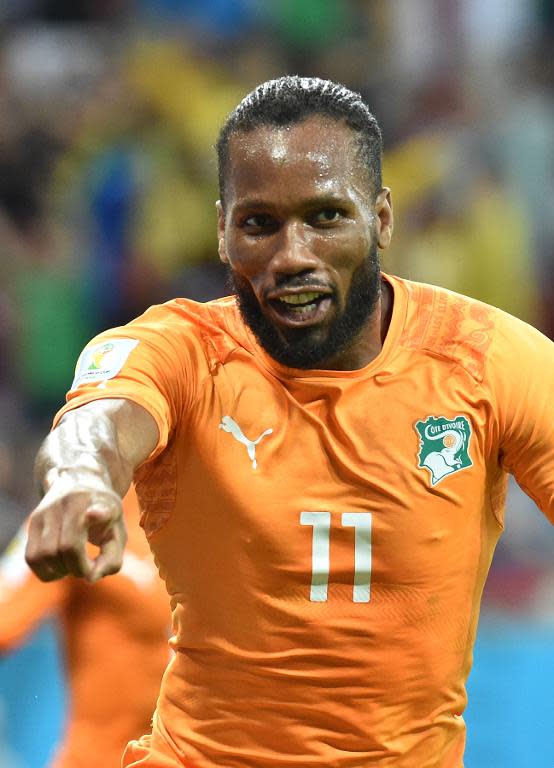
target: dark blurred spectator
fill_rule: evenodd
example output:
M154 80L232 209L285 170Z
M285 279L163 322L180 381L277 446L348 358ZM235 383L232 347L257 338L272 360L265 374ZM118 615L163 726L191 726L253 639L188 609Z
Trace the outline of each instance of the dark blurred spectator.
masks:
M90 22L111 21L121 16L132 7L132 0L35 0L35 15L39 19L51 22Z

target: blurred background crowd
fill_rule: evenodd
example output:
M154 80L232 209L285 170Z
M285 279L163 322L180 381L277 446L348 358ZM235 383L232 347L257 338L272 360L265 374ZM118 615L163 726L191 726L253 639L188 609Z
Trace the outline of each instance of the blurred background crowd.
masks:
M218 262L215 239L217 186L214 143L220 123L241 97L261 81L289 72L339 80L363 94L381 123L385 139L384 182L392 188L397 220L392 248L384 254L384 271L448 287L502 307L554 337L554 0L138 0L0 0L0 546L5 546L36 500L31 468L36 448L71 381L80 348L96 331L125 322L151 304L181 295L204 301L226 293L223 271ZM530 501L512 487L506 534L500 544L485 596L484 619L524 618L528 626L554 626L554 534ZM535 768L554 765L554 741L549 761L532 763Z

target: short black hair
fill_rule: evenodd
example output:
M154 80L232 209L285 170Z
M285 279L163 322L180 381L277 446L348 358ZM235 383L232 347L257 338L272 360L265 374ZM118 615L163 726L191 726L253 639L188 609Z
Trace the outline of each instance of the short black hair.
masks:
M224 205L225 178L229 157L229 141L232 135L241 132L250 132L262 126L280 127L299 123L312 116L321 116L344 122L357 135L361 160L368 168L371 187L376 195L380 190L383 144L381 131L377 121L360 94L350 90L339 83L314 77L302 77L295 75L287 75L261 84L244 97L222 126L216 146L218 159L219 190L220 200Z

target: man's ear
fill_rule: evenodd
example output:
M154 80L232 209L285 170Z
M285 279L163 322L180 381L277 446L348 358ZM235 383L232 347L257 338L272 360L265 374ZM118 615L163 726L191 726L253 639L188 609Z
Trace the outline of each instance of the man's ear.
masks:
M229 264L225 246L225 215L221 201L216 201L216 206L218 221L217 225L218 241L218 252L220 260L225 264Z
M380 249L386 249L389 245L391 241L393 229L393 213L391 193L390 188L383 187L377 196L375 207L375 212L377 216L377 244Z

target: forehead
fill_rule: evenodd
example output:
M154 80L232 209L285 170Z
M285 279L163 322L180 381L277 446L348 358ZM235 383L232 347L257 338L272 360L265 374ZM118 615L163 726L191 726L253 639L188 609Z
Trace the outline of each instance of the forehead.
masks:
M271 126L262 126L247 132L237 132L230 137L226 182L226 193L243 193L247 187L254 192L256 187L271 184L310 184L323 187L330 185L351 184L368 186L368 171L359 159L358 141L356 135L345 123L317 116L307 119L302 122L281 127Z

